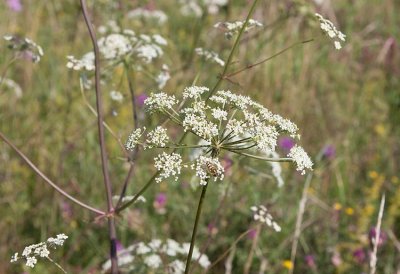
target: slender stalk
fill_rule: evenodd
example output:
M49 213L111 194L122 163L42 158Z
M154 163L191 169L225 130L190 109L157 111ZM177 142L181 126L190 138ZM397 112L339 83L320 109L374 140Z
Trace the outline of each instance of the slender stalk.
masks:
M248 229L240 235L239 236L233 243L229 249L228 249L222 254L209 266L201 273L203 274L207 273L210 269L216 265L232 250L240 240L244 238L246 235L252 231L252 229Z
M46 258L51 262L64 273L67 274L67 272L63 269L61 265L56 262L49 257L47 256Z
M10 60L7 64L3 70L2 74L1 72L0 81L0 89L2 85L8 70L15 61L17 58L15 55L14 57L10 59Z
M221 77L220 77L215 85L208 95L206 99L207 102L208 100L218 88L221 83L223 78L222 76L226 74L227 71L232 61L233 56L235 51L239 44L240 39L249 20L254 11L256 5L258 1L259 0L255 0L252 5L244 24L238 35L233 47L232 48L230 54L226 63L225 64ZM136 201L139 196L137 193L134 198L117 208L116 208L115 212L120 212ZM142 188L138 193L142 193L154 182L154 178L159 174L157 172ZM188 133L189 132L185 132L182 136L180 141L177 143L181 143L186 137ZM180 107L184 106L182 104Z
M199 222L200 217L205 196L208 185L208 179L206 185L202 187L202 190L197 210L196 217L193 229L192 236L190 244L190 247L186 263L185 272L185 274L191 273L190 272L190 265L192 257L195 241L196 236Z
M81 5L83 14L89 33L92 43L94 51L95 59L95 86L96 100L98 130L100 147L103 177L106 191L107 207L109 213L113 212L114 208L112 202L112 193L110 177L109 178L108 162L105 139L103 120L102 97L100 86L100 57L99 50L95 33L94 29L90 21L85 0L80 0ZM108 220L110 247L111 271L112 274L118 274L118 262L116 246L116 236L115 219L111 215Z
M289 269L289 274L292 274L294 270L295 266L295 261L297 250L298 243L301 232L302 223L308 197L307 193L311 183L313 175L312 171L311 173L308 174L304 185L297 215L295 231L293 238L293 240L291 250L291 262L293 267Z
M52 187L58 192L62 195L78 205L100 215L104 215L106 213L96 208L92 207L70 195L61 188L58 186L41 171L36 165L32 163L28 157L21 151L9 140L0 132L0 138L12 148L28 165L35 173L39 176L48 184Z
M236 71L225 76L225 78L229 78L238 74L246 70L250 69L254 67L262 64L282 54L292 48L296 46L308 43L314 41L313 37L312 39L302 40L304 41L297 42L285 48L269 57L262 60L253 64L248 65L245 67Z
M294 160L291 158L273 158L258 156L242 152L239 152L235 150L227 149L227 150L237 154L245 156L256 159L268 161L273 162L291 162ZM223 147L221 147L225 149L227 148Z
M132 199L118 207L117 206L114 212L117 214L128 207L136 201L150 186L155 180L155 179L159 174L161 172L156 172L151 178L142 188Z
M373 250L371 255L370 264L370 274L374 274L376 273L377 255L377 251L380 239L381 230L381 226L385 202L385 194L383 194L381 199L379 213L378 212L378 217L377 224L375 232L376 232L375 237L373 240Z
M256 233L254 239L253 237L251 248L246 261L245 264L243 273L246 274L248 274L250 271L254 256L255 249L258 242L259 237L261 229L261 223L257 225L256 229Z
M125 195L128 187L128 185L134 173L135 163L139 149L137 145L131 155L127 156L130 163L130 167L127 175L124 181L124 183L117 203L115 207L116 209L120 206ZM129 64L125 61L123 61L126 73L127 80L128 82L128 86L130 93L131 97L132 111L134 127L135 131L138 127L138 117L137 113L136 100L134 92L133 84L131 79L130 76L132 74L132 70Z
M159 174L161 172L156 172L142 188L132 199L118 207L116 207L115 212L116 213L118 213L125 209L135 202L140 196L140 195L146 191L155 180L155 179ZM185 138L187 136L188 132L185 132L182 136L178 143L181 143ZM175 152L177 150L175 149L171 152Z
M125 148L120 139L111 128L105 121L103 121L103 125L116 140L118 143L121 149L122 153L124 153L125 156L128 157L128 154ZM84 102L91 112L97 117L98 115L96 111L91 105L87 99L85 94L84 93L82 80L82 78L80 82L81 88L81 92Z
M215 92L219 87L222 81L222 80L226 78L226 76L225 76L232 61L234 54L236 51L243 33L255 9L258 0L254 0L254 1L247 16L243 25L238 34L231 51L230 52L230 53L223 69L223 71L214 87L207 96L206 99L206 103L208 100Z

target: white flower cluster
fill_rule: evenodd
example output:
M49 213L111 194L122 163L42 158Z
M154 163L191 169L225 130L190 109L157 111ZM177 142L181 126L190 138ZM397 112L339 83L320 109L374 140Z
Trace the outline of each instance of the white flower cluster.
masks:
M196 171L196 176L200 178L200 185L206 185L208 180L212 177L214 177L214 181L218 180L222 181L224 177L224 168L218 160L217 158L213 158L204 156L200 156L196 161L196 163L191 165L191 168Z
M84 55L83 55L81 59L77 59L73 56L71 55L67 56L68 61L66 66L68 67L66 68L72 69L78 71L82 70L91 71L95 69L95 63L94 65L95 59L95 57L93 52L89 52Z
M167 45L167 40L158 34L150 35L140 34L142 35L137 35L131 30L123 30L122 32L112 33L98 40L99 51L104 58L109 61L119 60L126 57L131 56L136 57L144 63L147 64L151 63L155 59L161 57L164 53L161 47ZM68 60L67 65L68 68L76 70L81 70L83 69L89 71L94 70L95 67L94 62L94 52L89 52L80 59L78 59L71 55L67 56ZM119 26L114 26L118 30L119 30Z
M37 261L37 257L45 258L49 258L50 252L48 248L50 247L56 249L57 246L61 246L65 243L63 242L69 237L64 234L58 234L55 238L51 237L46 240L48 241L37 243L39 244L35 244L25 247L20 257L19 254L20 253L16 253L12 256L11 261L12 263L16 262L20 259L24 258L26 261L26 266L33 268L36 265Z
M292 158L296 164L297 166L297 170L301 172L302 175L306 174L305 173L305 169L312 169L313 164L311 160L307 154L302 147L296 145L291 148L289 154L288 152L288 156Z
M169 140L169 136L167 134L167 130L164 128L160 126L159 126L152 131L150 131L147 135L147 139L146 141L148 145L146 145L150 148L155 147L165 147Z
M105 25L102 25L98 27L98 31L100 34L113 33L120 33L121 31L121 29L118 24L115 20L108 20Z
M252 206L251 209L254 213L253 217L255 221L256 221L267 224L267 226L268 226L274 229L276 232L280 232L281 231L281 227L274 221L271 214L270 214L265 206L261 205L262 206Z
M206 50L202 48L196 48L195 51L197 55L202 56L203 56L205 60L209 60L218 64L221 66L224 66L225 64L225 62L221 59L217 53L212 51Z
M21 86L13 80L8 78L1 78L0 76L0 83L5 86L1 87L5 90L9 90L14 92L15 96L18 98L22 97L22 93L23 94Z
M146 129L145 127L143 128L139 128L135 130L130 134L126 143L125 146L127 150L133 151L138 143L140 138Z
M141 260L146 268L154 269L151 272L158 269L164 271L168 269L167 273L180 274L184 274L185 266L184 260L189 251L190 243L183 243L181 244L172 239L168 239L165 241L158 239L153 239L148 243L140 242L123 249L118 252L118 263L121 268L126 268L130 271L134 270L137 266L139 260ZM198 248L194 245L192 260L196 261L200 256L199 265L205 269L211 264L208 258L205 254L201 254ZM111 261L109 260L102 265L103 273L108 271L111 267Z
M216 14L219 12L220 8L227 5L228 4L228 0L179 0L179 1L181 5L181 13L186 16L190 16L201 17L203 14L203 9L206 9L209 14Z
M150 113L158 111L164 111L172 109L173 107L177 102L176 98L172 95L172 96L166 94L166 93L161 92L156 94L152 93L144 102L146 108Z
M245 22L246 21L237 21L233 22L219 22L214 25L214 27L223 30L227 39L230 39L239 32ZM262 27L264 25L258 21L250 18L243 32L247 32L251 29L258 27Z
M164 64L163 64L161 72L156 76L155 80L159 89L165 88L164 87L168 81L171 77L169 72L169 68L168 65Z
M110 95L111 99L118 102L122 102L123 98L123 97L122 93L118 92L119 91L112 90L110 93Z
M98 41L99 49L102 55L107 59L118 59L124 56L132 51L132 43L136 42L136 36L131 36L123 35L118 33L114 33L104 37L100 38Z
M162 181L164 179L166 179L170 177L175 177L175 181L179 180L178 179L178 175L181 173L182 163L182 158L179 154L175 153L170 154L170 155L164 152L163 153L154 158L156 168L160 173L156 179L154 180L158 183Z
M10 35L6 35L2 38L10 43L9 44L8 47L13 50L17 52L19 58L24 58L29 59L34 63L38 63L41 59L41 58L44 54L42 47L30 39L28 38L21 38L16 36Z
M333 23L330 20L326 19L321 15L317 13L314 15L316 16L320 23L320 28L334 41L334 45L337 50L340 50L342 47L342 42L345 42L346 35L344 35L341 31L337 30Z
M127 17L130 19L140 19L151 20L157 22L158 24L162 24L166 22L168 20L168 16L162 11L160 10L152 10L140 8L139 8L132 10L127 13Z
M163 93L153 94L145 101L148 111L153 112L160 112L168 116L176 123L182 127L184 131L192 133L209 144L209 153L213 150L225 150L244 155L242 154L247 150L254 154L255 150L264 155L269 155L275 151L277 144L277 140L280 134L288 134L294 138L299 138L298 127L291 121L279 115L273 113L260 104L255 102L249 96L238 95L228 91L217 91L215 95L211 96L209 102L201 98L210 90L206 87L192 86L184 89L182 96L185 104L183 108L174 110L174 107L177 103L176 98ZM296 146L297 150L293 149L289 155L297 165L297 170L304 174L306 169L312 169L312 162L308 156L301 147ZM200 176L202 184L204 181Z

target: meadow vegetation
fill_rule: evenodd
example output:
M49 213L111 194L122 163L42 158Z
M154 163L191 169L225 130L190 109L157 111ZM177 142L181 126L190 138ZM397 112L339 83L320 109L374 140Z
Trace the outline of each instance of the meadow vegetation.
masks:
M219 1L158 1L88 0L88 6L102 55L100 70L105 127L105 139L113 195L120 195L128 172L132 172L123 202L116 196L112 203L121 205L137 193L158 170L158 176L139 199L114 216L120 262L132 260L120 268L127 273L178 273L186 259L201 191L208 187L203 203L192 261L191 273L371 273L371 255L377 242L377 273L400 273L400 101L399 2L395 0L345 1L316 0L250 1L239 0ZM93 49L79 1L8 0L0 3L0 131L48 177L69 194L102 211L107 212L97 125L93 56L87 56L86 63L76 61ZM45 183L7 143L0 141L0 273L61 273L59 266L68 273L100 273L109 266L110 248L107 219L75 204ZM269 157L286 157L296 143L302 146L313 162L312 169L305 160L300 163L262 161L239 154L231 147L222 152L211 146L212 157L220 156L218 163L206 159L192 169L166 170L154 166L154 159L164 151L169 154L175 148L185 163L203 151L165 146L162 129L147 138L141 131L130 139L133 130L145 127L148 132L163 124L168 130L168 136L178 147L182 133L189 132L184 144L205 145L200 139L213 143L212 134L196 131L189 121L180 121L174 112L147 111L158 104L148 100L161 91L178 99L209 100L192 94L207 94L218 84L217 89L248 96L265 107L297 124L299 131L282 130L277 138L276 153ZM62 246L51 250L51 257L57 264L40 259L33 269L24 262L10 263L11 257L28 245L41 242L43 246L61 233L68 236ZM32 54L11 49L7 35L30 38L44 50L39 62L32 62ZM151 46L152 58L147 57L149 48L129 47L126 53L107 50L105 36L122 32L130 42ZM316 12L328 19L347 36L339 51L321 29ZM241 34L227 32L228 26L220 22L244 21L253 5L251 28ZM378 238L376 225L383 195L385 199ZM270 143L260 145L256 148L266 152ZM169 167L179 162L181 158L172 158ZM213 117L224 117L224 112L213 113ZM191 86L208 87L195 89L189 96ZM282 128L285 124L280 120L273 120ZM236 40L238 49L231 54ZM196 8L192 3L203 3Z

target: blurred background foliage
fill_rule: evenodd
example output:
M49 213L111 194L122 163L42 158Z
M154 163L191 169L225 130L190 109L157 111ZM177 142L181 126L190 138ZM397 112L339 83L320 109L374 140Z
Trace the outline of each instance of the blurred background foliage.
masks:
M381 195L386 192L386 204L383 222L385 241L378 249L378 273L400 273L400 219L399 156L400 58L399 48L400 2L392 0L348 1L338 0L284 1L260 1L253 17L263 23L265 27L245 34L234 60L231 72L266 58L294 43L315 37L313 42L302 44L267 62L224 81L221 88L249 95L273 111L291 119L299 126L302 135L301 144L315 160L318 154L324 156L316 164L310 188L295 265L295 273L368 273L368 254L371 249L368 234L375 224ZM67 0L61 1L24 0L20 11L11 10L6 1L0 2L0 35L12 34L28 37L43 47L45 54L39 64L17 59L7 70L6 77L15 81L23 91L20 97L3 86L0 90L0 131L10 138L46 174L70 193L92 205L103 208L106 204L100 165L96 120L85 103L80 90L79 73L66 69L67 55L81 56L92 49L78 1ZM66 246L57 251L54 259L71 273L97 273L108 255L107 227L105 222L95 222L92 214L72 204L56 193L31 171L6 144L0 142L0 273L23 273L23 266L9 264L10 256L25 246L61 232L69 235ZM263 263L268 265L266 273L286 273L292 266L288 263L301 194L306 176L298 175L292 165L282 163L284 186L279 189L268 164L225 155L227 163L231 166L224 182L210 186L202 218L197 244L201 247L210 237L213 241L206 252L212 262L229 247L242 232L258 226L251 220L250 206L265 204L283 229L279 234L264 226L260 233L251 272L256 274ZM185 16L180 13L178 1L102 1L89 1L96 28L113 19L122 27L140 33L159 33L169 40L162 61L171 68L171 79L163 90L178 95L197 78L197 84L212 87L222 70L218 65L204 61L193 53L194 45L218 52L226 60L233 42L225 39L221 31L212 27L216 22L244 19L251 1L232 0L216 14L209 14L202 17ZM119 240L124 246L157 238L172 238L179 241L189 241L200 189L190 187L191 175L187 174L183 181L155 183L145 195L147 202L134 205L117 220ZM133 128L129 93L123 68L115 67L103 84L107 122L123 142ZM115 139L108 133L107 138L114 192L120 191L128 166ZM338 52L320 31L314 12L319 12L334 22L347 37L344 48ZM134 178L128 192L133 195L154 172L152 152L141 151ZM138 7L163 10L169 18L164 24L130 19L125 14ZM241 273L254 239L250 234L237 243L233 265L233 273ZM158 90L155 81L143 73L137 72L132 76L137 97ZM2 39L0 43L0 72L4 72L12 54ZM141 105L138 109L140 125L153 128L160 120L146 118ZM40 263L31 273L56 273L54 265ZM112 90L118 90L125 96L122 103L113 102L108 94ZM223 260L209 273L225 273ZM94 105L94 93L93 89L84 91L90 103ZM164 197L163 205L158 205L160 194Z

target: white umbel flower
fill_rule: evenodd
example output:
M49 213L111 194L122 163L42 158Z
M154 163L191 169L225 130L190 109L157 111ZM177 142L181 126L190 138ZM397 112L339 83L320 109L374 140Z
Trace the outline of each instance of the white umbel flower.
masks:
M12 256L11 261L13 263L17 262L19 259L24 258L26 261L26 266L34 268L37 262L37 257L45 258L49 258L50 252L49 247L54 248L54 249L58 246L62 246L68 237L64 234L57 234L56 238L50 237L45 242L41 242L37 244L30 245L24 248L24 249L20 257L18 253L16 253Z
M158 183L160 182L164 179L166 179L170 177L175 177L175 181L179 180L178 179L178 175L180 175L182 166L182 159L180 155L176 153L173 153L170 155L164 152L163 153L154 158L156 168L160 173L158 177L154 180Z
M270 214L265 206L261 205L262 206L252 206L251 209L253 212L253 217L255 221L263 223L272 228L277 232L279 232L281 231L281 227L274 221L272 215Z
M89 52L84 55L83 55L81 59L77 59L73 56L71 55L67 56L68 61L66 66L68 67L66 68L72 69L77 71L84 70L89 71L93 71L95 68L95 57L93 52Z
M160 126L158 126L158 127L148 133L146 142L149 147L165 147L169 140L169 136L167 134L167 130L164 128Z
M146 106L147 112L148 110L151 114L153 112L167 110L172 109L172 108L177 102L175 96L171 95L171 96L166 94L166 93L161 92L156 94L152 93L144 102Z
M114 90L110 92L110 96L112 100L119 102L122 102L123 100L123 95L119 92Z
M289 158L290 156L296 164L297 166L297 170L301 172L302 175L306 174L305 173L305 169L313 170L312 169L313 164L312 162L308 155L304 150L303 148L297 145L296 145L291 148L289 153L288 154Z
M233 22L219 22L214 25L215 28L222 29L225 33L225 35L227 39L231 39L232 37L238 33L243 26L245 22L246 21L237 21ZM243 32L247 32L252 29L257 27L261 27L264 25L263 24L253 19L249 19L249 20Z
M341 31L337 30L333 23L330 20L326 19L321 15L317 13L315 15L319 21L320 23L320 27L334 43L335 48L339 51L342 47L342 42L345 42L346 35L344 35Z
M183 92L183 99L191 98L192 99L200 98L202 94L209 91L209 88L200 86L192 86L190 87L186 87Z
M202 48L196 48L195 51L197 55L204 57L205 60L210 61L216 63L221 66L223 67L225 64L225 62L221 59L217 53L209 50L206 50Z
M162 265L162 261L159 255L155 254L153 254L144 258L144 263L151 268L155 269L160 267Z
M140 138L146 129L145 127L143 128L139 128L135 130L130 134L126 143L125 146L127 150L133 151L138 143Z
M208 180L212 178L214 178L214 182L218 180L222 181L224 177L224 168L218 160L217 158L213 158L204 156L200 156L196 161L196 163L191 165L191 168L195 170L196 172L196 176L199 177L200 181L200 185L206 185Z

